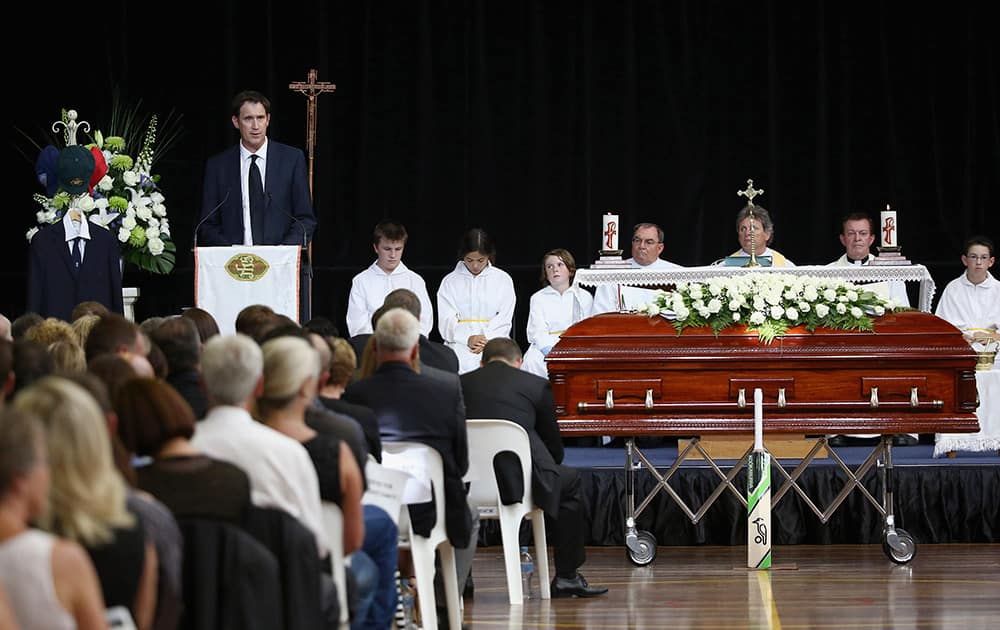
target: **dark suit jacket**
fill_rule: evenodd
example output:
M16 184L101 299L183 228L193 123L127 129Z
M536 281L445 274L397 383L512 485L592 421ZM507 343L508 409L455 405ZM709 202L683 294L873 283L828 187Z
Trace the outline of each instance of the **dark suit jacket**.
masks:
M267 145L267 160L264 187L267 206L263 238L255 245L303 245L303 227L307 232L306 241L311 240L316 223L309 191L305 158L301 150L269 139ZM200 246L226 246L244 243L244 230L239 145L237 144L209 159L206 165L203 193L203 205L200 219L205 221L198 230L197 241ZM289 215L294 216L302 225L297 224ZM221 202L222 206L212 212Z
M468 507L466 489L462 479L468 468L468 447L464 408L461 401L461 390L457 385L416 373L406 364L399 362L388 362L381 365L373 375L348 386L342 399L369 407L375 412L383 441L412 441L426 444L441 453L444 473L446 526L449 539L455 547L467 547L471 531L471 515ZM411 506L410 512L415 532L427 533L433 525L433 508L422 506Z
M83 260L78 277L74 275L70 250L65 239L65 231L62 222L45 227L34 235L29 247L29 274L27 310L36 312L45 317L54 317L70 321L72 309L79 303L85 301L96 301L102 303L112 311L121 314L123 310L120 251L116 237L107 230L95 224L89 226L90 238L85 247Z
M441 343L431 341L424 335L419 336L420 361L422 365L428 365L446 371L457 374L459 367L458 357L453 350ZM361 358L371 333L355 335L349 339L357 357Z
M522 426L528 433L532 459L532 490L535 503L554 518L558 514L559 490L557 465L562 462L564 450L556 419L554 403L550 385L548 380L498 361L494 361L479 369L460 376L465 401L467 418L489 418L510 420ZM505 482L513 486L523 483L516 460L498 459L495 466L502 495Z
M382 454L381 442L377 420L373 411L369 408L362 405L352 403L339 399L327 398L319 395L318 399L320 403L332 412L348 417L356 421L363 432L368 451L380 463ZM359 465L364 469L365 461L360 460Z

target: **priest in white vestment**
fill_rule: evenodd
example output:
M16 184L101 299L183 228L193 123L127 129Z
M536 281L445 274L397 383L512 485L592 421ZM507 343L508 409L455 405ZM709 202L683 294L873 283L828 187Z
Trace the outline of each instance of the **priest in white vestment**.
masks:
M774 225L769 213L765 208L755 205L749 205L741 209L736 220L738 238L741 248L729 256L744 257L751 257L751 248L756 257L768 257L771 261L771 266L778 267L795 266L793 262L789 260L781 253L769 247L774 235ZM751 207L753 212L753 228L751 231L751 220L750 215ZM721 259L712 264L722 264L725 259Z
M853 213L842 219L842 232L839 237L841 243L845 249L845 253L827 266L834 266L867 265L876 257L869 251L875 238L870 217L864 213ZM864 288L873 292L886 299L891 299L896 306L910 307L909 300L904 283L900 280L865 284Z
M664 231L655 223L640 223L634 228L632 242L632 257L624 261L634 268L643 268L651 270L673 268L679 268L679 265L659 258L664 248ZM602 285L597 288L593 304L593 314L611 312L628 311L653 300L656 290L624 285Z

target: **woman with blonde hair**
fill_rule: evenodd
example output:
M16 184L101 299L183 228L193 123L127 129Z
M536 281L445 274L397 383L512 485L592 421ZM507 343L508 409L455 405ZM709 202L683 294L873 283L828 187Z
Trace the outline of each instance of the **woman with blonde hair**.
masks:
M153 544L147 541L143 528L136 517L126 509L126 487L112 460L111 443L105 419L94 400L83 388L63 378L50 376L38 381L15 398L14 408L36 415L45 429L52 475L49 510L39 518L38 524L45 530L78 542L87 550L98 574L107 607L123 606L128 608L138 628L145 629L151 626L156 604L157 558Z

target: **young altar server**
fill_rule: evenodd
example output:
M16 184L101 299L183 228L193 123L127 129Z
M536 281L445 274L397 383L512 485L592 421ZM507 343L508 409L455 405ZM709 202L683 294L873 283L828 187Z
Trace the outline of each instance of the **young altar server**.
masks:
M353 278L346 318L349 336L372 333L371 316L380 307L389 293L400 288L408 289L417 295L421 304L420 328L423 335L429 335L433 327L434 311L422 277L408 268L401 260L408 237L405 226L393 221L382 221L374 228L373 245L377 257L376 262Z
M936 310L936 315L950 322L962 331L967 340L982 343L991 340L1000 340L1000 283L989 271L995 261L994 243L984 236L975 236L967 241L961 259L967 271L948 284L942 294Z
M516 298L513 282L509 274L494 266L495 248L492 240L484 230L475 227L464 234L459 251L460 258L455 269L444 277L437 294L439 331L445 344L452 348L459 359L459 375L478 368L482 351L489 339L510 336Z
M541 281L544 287L531 296L529 316L526 333L530 345L523 358L522 369L542 377L548 378L545 358L562 333L571 325L590 316L593 308L593 298L587 290L571 286L577 268L573 256L566 249L554 249L544 254Z

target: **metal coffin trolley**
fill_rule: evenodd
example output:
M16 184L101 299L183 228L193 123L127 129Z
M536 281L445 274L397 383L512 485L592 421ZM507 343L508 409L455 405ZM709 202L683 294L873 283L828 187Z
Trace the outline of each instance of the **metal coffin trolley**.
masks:
M904 564L914 556L915 543L910 535L894 525L891 435L900 433L977 432L975 354L955 327L928 313L908 311L878 317L871 332L793 329L766 345L740 328L725 329L717 336L708 328L688 328L681 336L664 318L632 314L603 314L584 320L567 330L546 358L561 430L567 436L608 435L626 438L626 544L629 557L637 564L647 564L655 558L656 541L651 533L636 529L636 520L660 489L672 497L695 524L728 488L746 505L745 491L732 483L747 461L750 449L725 473L698 438L737 434L750 435L753 430L753 390L763 389L764 436L869 433L883 436L866 460L852 471L820 437L791 472L780 465L774 467L783 483L773 493L774 506L789 492L797 493L824 523L855 488L884 515L883 547L891 560ZM825 448L849 480L827 508L819 508L797 484L798 477ZM719 483L697 512L688 507L668 482L688 457L701 455L719 477ZM661 474L634 443L637 436L692 437L670 468ZM635 474L643 466L657 479L653 491L637 504ZM880 473L882 496L876 499L860 481L876 465Z

